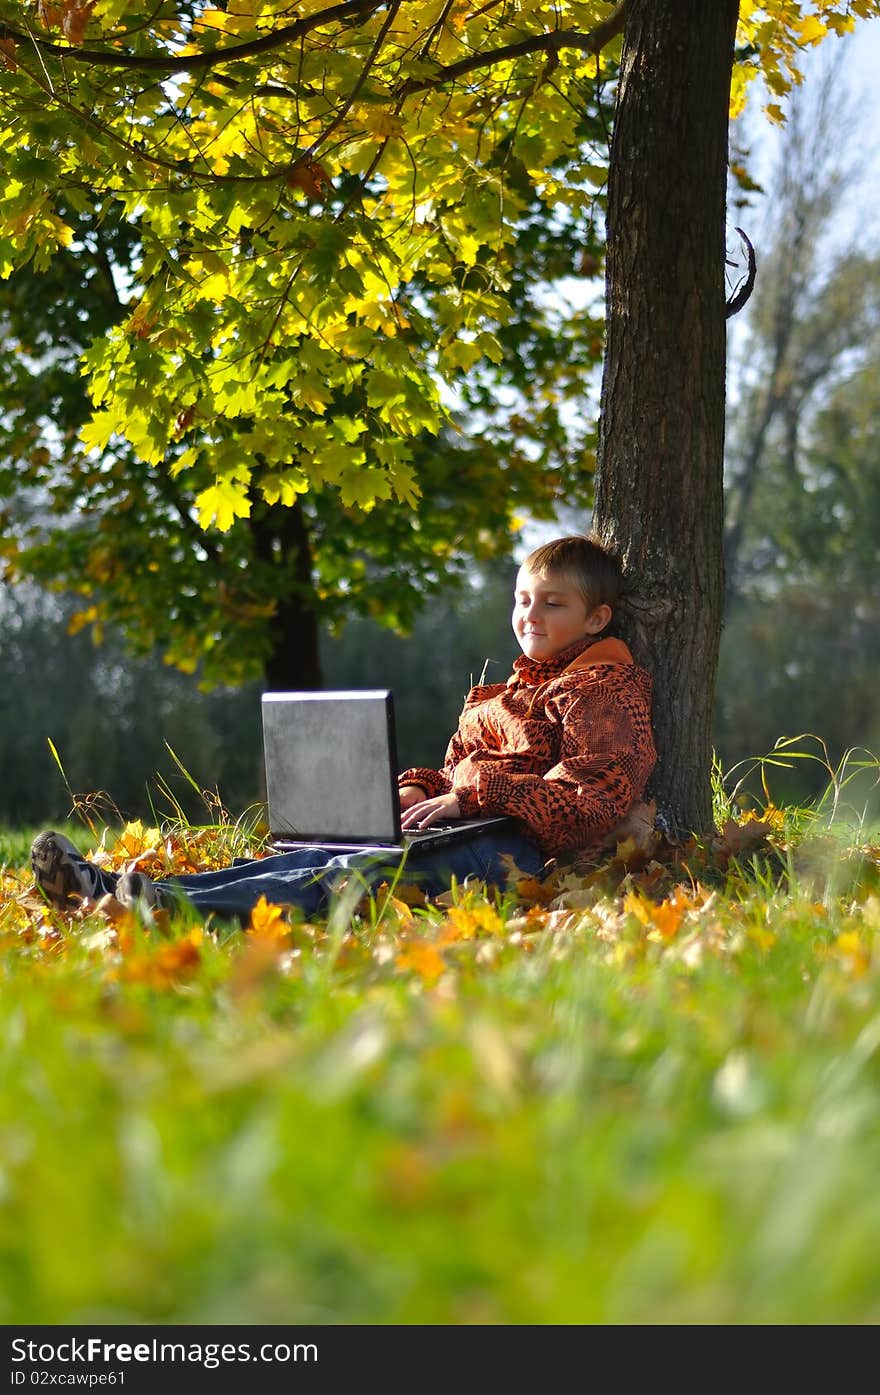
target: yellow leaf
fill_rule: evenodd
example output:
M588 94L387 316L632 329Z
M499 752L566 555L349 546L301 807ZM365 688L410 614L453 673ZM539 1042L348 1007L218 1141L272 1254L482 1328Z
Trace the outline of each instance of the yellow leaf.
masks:
M748 82L753 74L752 70L746 71L742 66L737 64L733 68L731 80L729 104L729 116L732 121L742 114L745 107Z
M252 910L246 933L255 936L274 940L285 939L289 936L291 928L285 917L285 909L281 906L268 902L262 894Z
M191 974L198 968L201 956L200 949L203 938L203 931L197 927L180 939L161 945L156 952L127 956L118 972L123 981L142 984L155 989L166 989L174 986L178 980Z
M445 961L435 946L425 941L418 940L411 943L405 947L397 957L395 966L400 970L411 970L429 981L436 979L445 971Z
M476 263L477 255L481 244L479 239L467 234L463 234L459 241L459 251L461 259L465 265L472 266Z
M308 491L308 478L298 469L281 472L276 472L266 475L260 482L261 492L269 505L281 502L285 507L294 504L298 496Z
M99 610L97 605L92 605L84 609L79 610L72 615L68 622L67 629L69 634L74 635L89 625L99 621Z
M683 909L673 904L671 900L667 900L654 907L651 923L651 927L664 941L673 938L679 929L682 919Z
M371 136L377 139L382 139L398 137L404 134L405 127L400 117L389 111L381 108L371 112L365 125Z
M162 840L160 831L154 827L146 827L141 820L129 821L118 836L114 848L114 854L120 854L128 859L135 858L161 845Z
M481 350L477 343L457 340L444 349L440 356L440 365L444 372L456 371L460 369L467 370L483 356Z
M503 921L495 908L488 905L478 905L471 907L451 907L440 933L441 942L468 940L487 935L502 935L504 931Z
M748 938L757 945L760 950L765 952L771 948L776 942L777 937L774 933L762 927L754 926L749 929L748 934Z
M802 43L812 45L818 44L828 34L828 29L825 23L815 15L803 17L799 24L800 38Z
M857 931L850 931L839 934L835 943L837 951L841 956L847 969L856 977L864 975L870 967L871 961L871 948L862 939Z
M623 908L625 912L633 914L642 924L649 926L652 922L652 904L643 897L635 893L629 893L624 897Z
M220 531L228 531L237 517L248 517L251 512L251 503L242 484L231 480L225 480L200 492L195 499L200 524L205 529L215 524Z

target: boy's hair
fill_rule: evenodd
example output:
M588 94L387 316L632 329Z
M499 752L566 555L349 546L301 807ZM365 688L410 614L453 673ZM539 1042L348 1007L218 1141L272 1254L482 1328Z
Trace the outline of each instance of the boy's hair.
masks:
M613 611L623 589L624 579L620 560L593 536L571 535L553 540L539 547L527 556L522 565L534 574L545 579L552 573L560 573L579 589L589 612L601 604L608 604Z

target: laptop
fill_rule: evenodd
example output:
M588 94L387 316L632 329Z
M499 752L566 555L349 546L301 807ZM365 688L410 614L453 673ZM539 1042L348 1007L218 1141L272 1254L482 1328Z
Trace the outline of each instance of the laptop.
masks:
M490 828L512 827L515 820L507 816L452 820L420 830L401 831L393 697L390 689L333 691L267 692L262 695L262 720L269 826L273 845L279 851L308 846L332 847L340 852L377 849L396 853L415 848L427 851L480 833Z

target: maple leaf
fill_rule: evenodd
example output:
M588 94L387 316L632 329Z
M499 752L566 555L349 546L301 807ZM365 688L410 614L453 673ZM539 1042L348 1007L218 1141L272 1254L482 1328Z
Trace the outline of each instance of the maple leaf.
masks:
M156 952L129 955L124 958L122 965L111 972L111 977L120 977L123 981L162 990L173 987L182 979L192 974L200 965L203 930L196 928L177 940L162 944Z
M745 823L739 824L734 818L729 818L718 836L712 839L711 847L720 866L725 869L731 859L754 851L761 847L766 847L766 836L773 831L772 823L759 821L751 816Z
M655 907L651 923L651 929L657 933L662 940L668 940L674 937L677 933L681 924L684 912L682 908L676 905L670 900L665 900Z
M393 911L397 918L398 926L402 928L408 927L414 923L413 911L405 902L393 896L389 896L382 902L381 909L382 914L387 910Z
M861 977L867 972L871 964L871 948L862 938L858 931L846 931L839 934L835 942L835 948L842 959L846 968L856 977Z
M321 164L307 157L296 163L286 176L286 182L290 187L300 189L312 201L323 201L333 186L332 180Z
M82 43L88 23L95 6L96 0L85 0L85 4L79 0L69 0L62 6L61 21L61 28L64 35L73 46Z
M226 479L200 492L196 499L196 505L201 525L206 528L214 523L220 531L228 531L237 517L245 518L250 516L252 504L247 495L245 485Z
M597 847L604 850L613 850L614 854L612 861L615 866L629 871L645 866L653 857L660 840L654 826L656 802L647 803L641 802L633 807L622 822L604 837Z
M467 940L485 936L495 936L504 934L504 924L497 910L493 906L477 904L473 906L456 906L450 907L440 933L445 940Z
M107 893L97 902L96 911L110 922L111 927L122 927L128 931L133 931L136 924L134 914L130 908L124 905L111 893ZM107 931L98 933L107 934ZM109 933L113 933L112 929Z
M557 879L554 875L544 880L534 877L523 877L513 883L513 889L518 900L533 905L546 905L553 899L557 892Z
M134 820L127 823L116 839L113 849L114 856L133 859L148 855L155 855L158 846L161 846L161 834L157 828L145 826L141 820Z
M567 909L554 909L546 910L532 906L525 916L511 917L507 923L508 938L512 939L516 936L528 935L543 932L558 932L574 928L578 925L585 923L585 918L577 910Z
M286 951L282 937L249 931L243 949L236 955L229 983L231 993L236 1000L250 999L263 984L272 979L278 972L283 963L292 962L292 956Z
M447 967L443 958L435 945L423 940L414 940L403 949L396 957L395 964L398 970L411 970L430 983L440 977Z
M275 941L288 939L290 935L290 926L285 917L286 912L284 907L268 902L265 895L261 895L258 901L252 910L246 932L252 936Z
M652 908L654 904L644 897L636 893L630 892L625 897L623 903L623 912L633 914L643 924L647 926L651 924L653 912Z
M39 22L44 28L49 29L60 27L62 19L62 5L51 3L46 0L38 0L37 9L37 15Z
M424 907L428 901L424 889L415 884L399 882L395 887L394 894L395 899L401 902L408 907Z

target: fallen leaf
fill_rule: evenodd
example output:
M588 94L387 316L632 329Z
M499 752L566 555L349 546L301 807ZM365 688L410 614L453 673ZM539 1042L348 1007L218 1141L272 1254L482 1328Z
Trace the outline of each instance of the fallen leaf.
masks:
M435 946L424 940L410 942L398 955L395 961L397 970L411 970L429 982L438 979L446 969L445 961Z
M502 935L504 931L504 924L496 908L486 904L478 904L471 907L461 906L449 908L446 918L440 928L438 939L441 943L473 939L486 936Z
M285 907L268 902L262 894L252 910L246 932L250 936L276 941L287 941L290 936L290 926L286 918Z
M732 818L728 819L720 833L712 840L711 847L720 866L725 869L731 859L754 851L758 848L766 845L766 837L773 830L770 823L762 822L750 817L745 823L739 824Z

